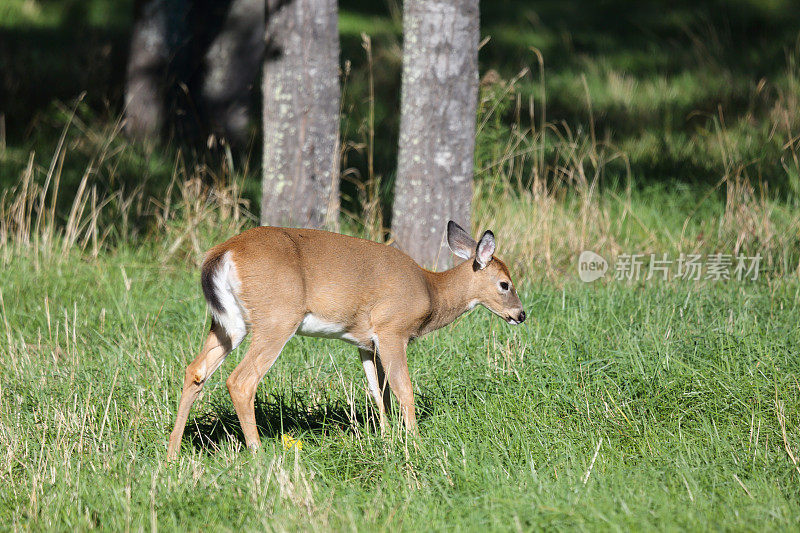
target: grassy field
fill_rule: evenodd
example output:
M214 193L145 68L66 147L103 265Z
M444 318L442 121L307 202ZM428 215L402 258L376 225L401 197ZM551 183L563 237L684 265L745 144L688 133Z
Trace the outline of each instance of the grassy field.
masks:
M579 285L571 282L559 290L548 284L525 283L522 295L531 319L515 329L479 310L411 346L408 357L421 411L419 440L412 442L396 427L384 438L377 432L356 350L342 343L301 338L291 341L258 392L257 411L265 446L255 456L243 449L239 428L223 381L243 352L237 349L210 382L192 414L179 464L165 464L165 450L185 364L192 359L208 324L194 271L153 261L153 250L140 250L92 260L77 258L37 271L31 260L14 259L2 276L3 369L0 390L0 522L13 529L171 529L372 530L513 530L537 528L624 529L796 529L800 523L800 487L796 459L800 442L799 285L796 280L686 284L672 283ZM302 440L302 449L284 449L282 435Z
M420 417L420 438L410 440L395 422L389 435L380 437L355 348L334 341L292 339L258 391L257 412L264 448L254 456L243 449L240 429L224 384L247 344L232 354L209 383L191 414L179 463L167 464L164 458L186 364L196 355L208 326L197 266L207 248L257 222L259 185L257 150L216 161L172 144L149 152L120 136L120 99L130 21L130 2L8 0L0 9L0 460L0 529L335 530L797 530L800 526L800 79L797 7L791 1L705 0L686 2L483 2L480 95L472 231L495 230L500 255L510 266L530 319L515 329L478 308L443 330L412 343L408 356ZM401 28L397 3L340 2L342 61L348 61L342 122L344 191L341 231L378 240L386 236L396 153ZM752 281L616 281L611 274L589 285L578 281L578 256L584 249L597 251L613 264L624 254L742 254L763 256L759 279ZM375 171L365 168L366 148L374 134ZM367 99L370 72L377 97ZM368 56L362 31L371 36Z
M800 409L797 250L798 213L785 203L752 197L728 183L726 196L697 198L693 189L597 190L577 184L549 194L507 186L507 180L482 181L475 198L475 226L495 228L501 256L511 265L530 319L515 329L480 309L410 346L409 361L420 414L420 437L411 441L397 424L381 438L354 348L332 341L293 339L258 391L256 412L265 446L255 456L243 449L240 429L223 382L246 346L236 351L210 381L190 418L179 463L165 463L165 451L186 364L194 357L208 325L195 266L207 247L251 224L236 185L211 189L179 173L166 200L120 191L109 196L85 187L75 192L67 217L59 218L53 198L71 193L46 187L33 169L0 203L0 339L0 445L0 522L14 529L181 529L185 528L302 530L524 530L546 528L621 529L796 529L800 520ZM577 281L577 251L586 244L612 260L625 252L761 253L765 257L758 281L615 281L611 275L590 285Z

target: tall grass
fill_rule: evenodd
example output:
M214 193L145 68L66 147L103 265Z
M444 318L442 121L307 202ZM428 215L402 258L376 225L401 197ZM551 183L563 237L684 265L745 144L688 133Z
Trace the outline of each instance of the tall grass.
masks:
M596 130L590 90L584 78L584 103L589 122L578 127L547 119L544 60L538 52L535 76L528 68L506 81L493 71L482 79L478 121L473 230L494 229L501 238L501 253L525 279L547 278L555 281L571 276L577 255L590 248L612 259L621 253L701 253L760 254L774 276L796 272L800 263L800 214L796 192L784 196L759 179L758 169L769 161L746 159L748 140L738 127L729 127L721 110L711 121L713 136L710 153L719 174L715 187L639 186L630 169L628 153ZM257 222L242 195L242 183L255 179L246 168L235 173L231 156L223 159L218 168L187 163L179 151L172 160L167 185L154 191L146 186L148 159L120 136L120 121L97 125L81 119L74 108L62 109L65 124L52 154L45 155L46 165L41 165L42 154L30 153L15 187L4 190L0 199L0 259L6 265L16 256L31 255L35 269L44 261L62 260L75 252L95 259L100 253L134 241L153 248L163 262L175 257L195 263L212 243ZM374 240L385 240L391 231L384 226L385 180L374 171L375 130L372 45L369 36L361 36L367 63L369 91L365 119L342 144L343 179L353 184L355 210L343 212L346 229ZM787 54L787 76L776 89L769 130L781 139L783 150L779 161L791 185L800 169L800 141L797 134L798 86L797 54ZM112 186L121 161L137 160L144 170L141 184ZM64 190L63 171L70 158L86 161L74 190ZM366 160L366 176L348 166L348 157L356 151ZM540 84L537 97L524 97L518 86L523 80L529 89L532 77Z
M375 93L373 71L372 41L368 35L362 33L361 37L366 59L368 94L365 104L367 108L366 117L356 129L358 139L345 139L341 156L342 178L352 185L356 192L356 197L352 199L358 208L354 211L342 210L348 224L358 227L364 237L381 242L387 233L384 223L382 197L383 177L375 172L374 158L375 142ZM366 175L362 176L358 169L347 164L352 152L365 155L366 163ZM345 71L345 80L342 100L344 105L347 83L350 66L348 62ZM349 121L345 120L345 132Z
M148 196L143 182L127 191L124 185L109 192L103 181L113 181L113 170L128 153L137 153L139 149L120 137L119 122L110 130L99 132L91 126L79 124L77 137L71 144L90 144L94 153L85 167L76 190L66 190L62 177L65 161L71 155L67 147L68 134L76 124L74 108L65 125L47 168L37 165L37 154L32 152L16 186L4 190L0 199L0 257L6 265L16 256L30 256L37 270L42 261L64 260L74 252L96 259L101 252L146 241L155 243L161 260L166 261L176 256L197 261L213 241L240 231L255 220L241 194L241 177L233 176L225 164L219 172L200 165L189 168L179 152L176 157L169 182L161 194ZM72 198L65 214L57 209L58 201Z
M800 213L794 208L797 198L787 200L769 191L766 181L752 182L753 161L740 161L739 135L726 127L721 113L715 120L719 178L716 186L703 189L695 187L691 195L677 195L667 188L648 192L648 186L634 186L627 154L608 139L598 139L593 122L575 130L563 122L547 122L543 59L538 55L542 105L537 109L532 96L525 103L515 89L516 82L531 75L527 69L511 80L500 80L496 74L482 88L478 136L490 147L479 156L474 201L474 231L493 227L502 238L501 250L526 276L560 278L574 266L581 251L591 249L613 258L622 253L668 253L676 257L681 253L762 254L771 272L778 275L795 272L800 264ZM792 136L790 115L797 97L781 92L777 101L771 130L783 132L787 139L782 163L790 175L797 164L797 138ZM666 220L663 206L651 205L659 196L683 213L683 220ZM585 93L586 114L593 120L592 103L587 86ZM507 119L509 115L514 118L509 128Z

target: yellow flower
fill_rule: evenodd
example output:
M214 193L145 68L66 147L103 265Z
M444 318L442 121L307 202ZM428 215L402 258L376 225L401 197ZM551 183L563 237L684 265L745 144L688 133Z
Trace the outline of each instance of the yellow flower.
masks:
M303 441L299 439L296 439L291 436L287 434L283 434L281 438L282 440L283 446L285 450L289 450L294 447L298 450L302 450L303 445Z

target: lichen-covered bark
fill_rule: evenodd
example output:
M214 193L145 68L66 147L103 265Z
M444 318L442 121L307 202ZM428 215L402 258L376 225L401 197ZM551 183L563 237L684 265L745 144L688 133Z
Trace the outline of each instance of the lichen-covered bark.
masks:
M267 6L267 49L265 55L263 79L263 130L264 146L261 220L263 224L299 227L334 227L338 219L339 167L338 133L339 129L340 91L338 75L339 53L336 0L293 0L278 4L279 0L269 0Z
M398 245L422 265L441 269L446 268L451 261L444 237L447 221L452 219L469 229L474 159L475 126L478 86L478 65L479 21L478 0L406 0L404 4L404 36L398 172L395 189L392 230Z
M205 57L205 75L201 89L203 101L207 111L210 130L220 136L235 144L243 143L246 139L249 114L249 96L260 69L265 43L265 0L233 0L220 31L208 48Z
M152 138L160 133L164 123L165 90L169 82L169 67L181 40L185 38L186 0L139 0L136 5L136 12L126 76L125 101L125 129L127 134L139 141Z

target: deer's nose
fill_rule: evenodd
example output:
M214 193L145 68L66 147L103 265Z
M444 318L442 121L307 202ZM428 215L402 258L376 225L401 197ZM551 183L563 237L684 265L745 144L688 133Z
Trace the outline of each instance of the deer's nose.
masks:
M524 310L521 310L517 318L517 322L520 323L524 322L524 321L526 318L526 314Z

